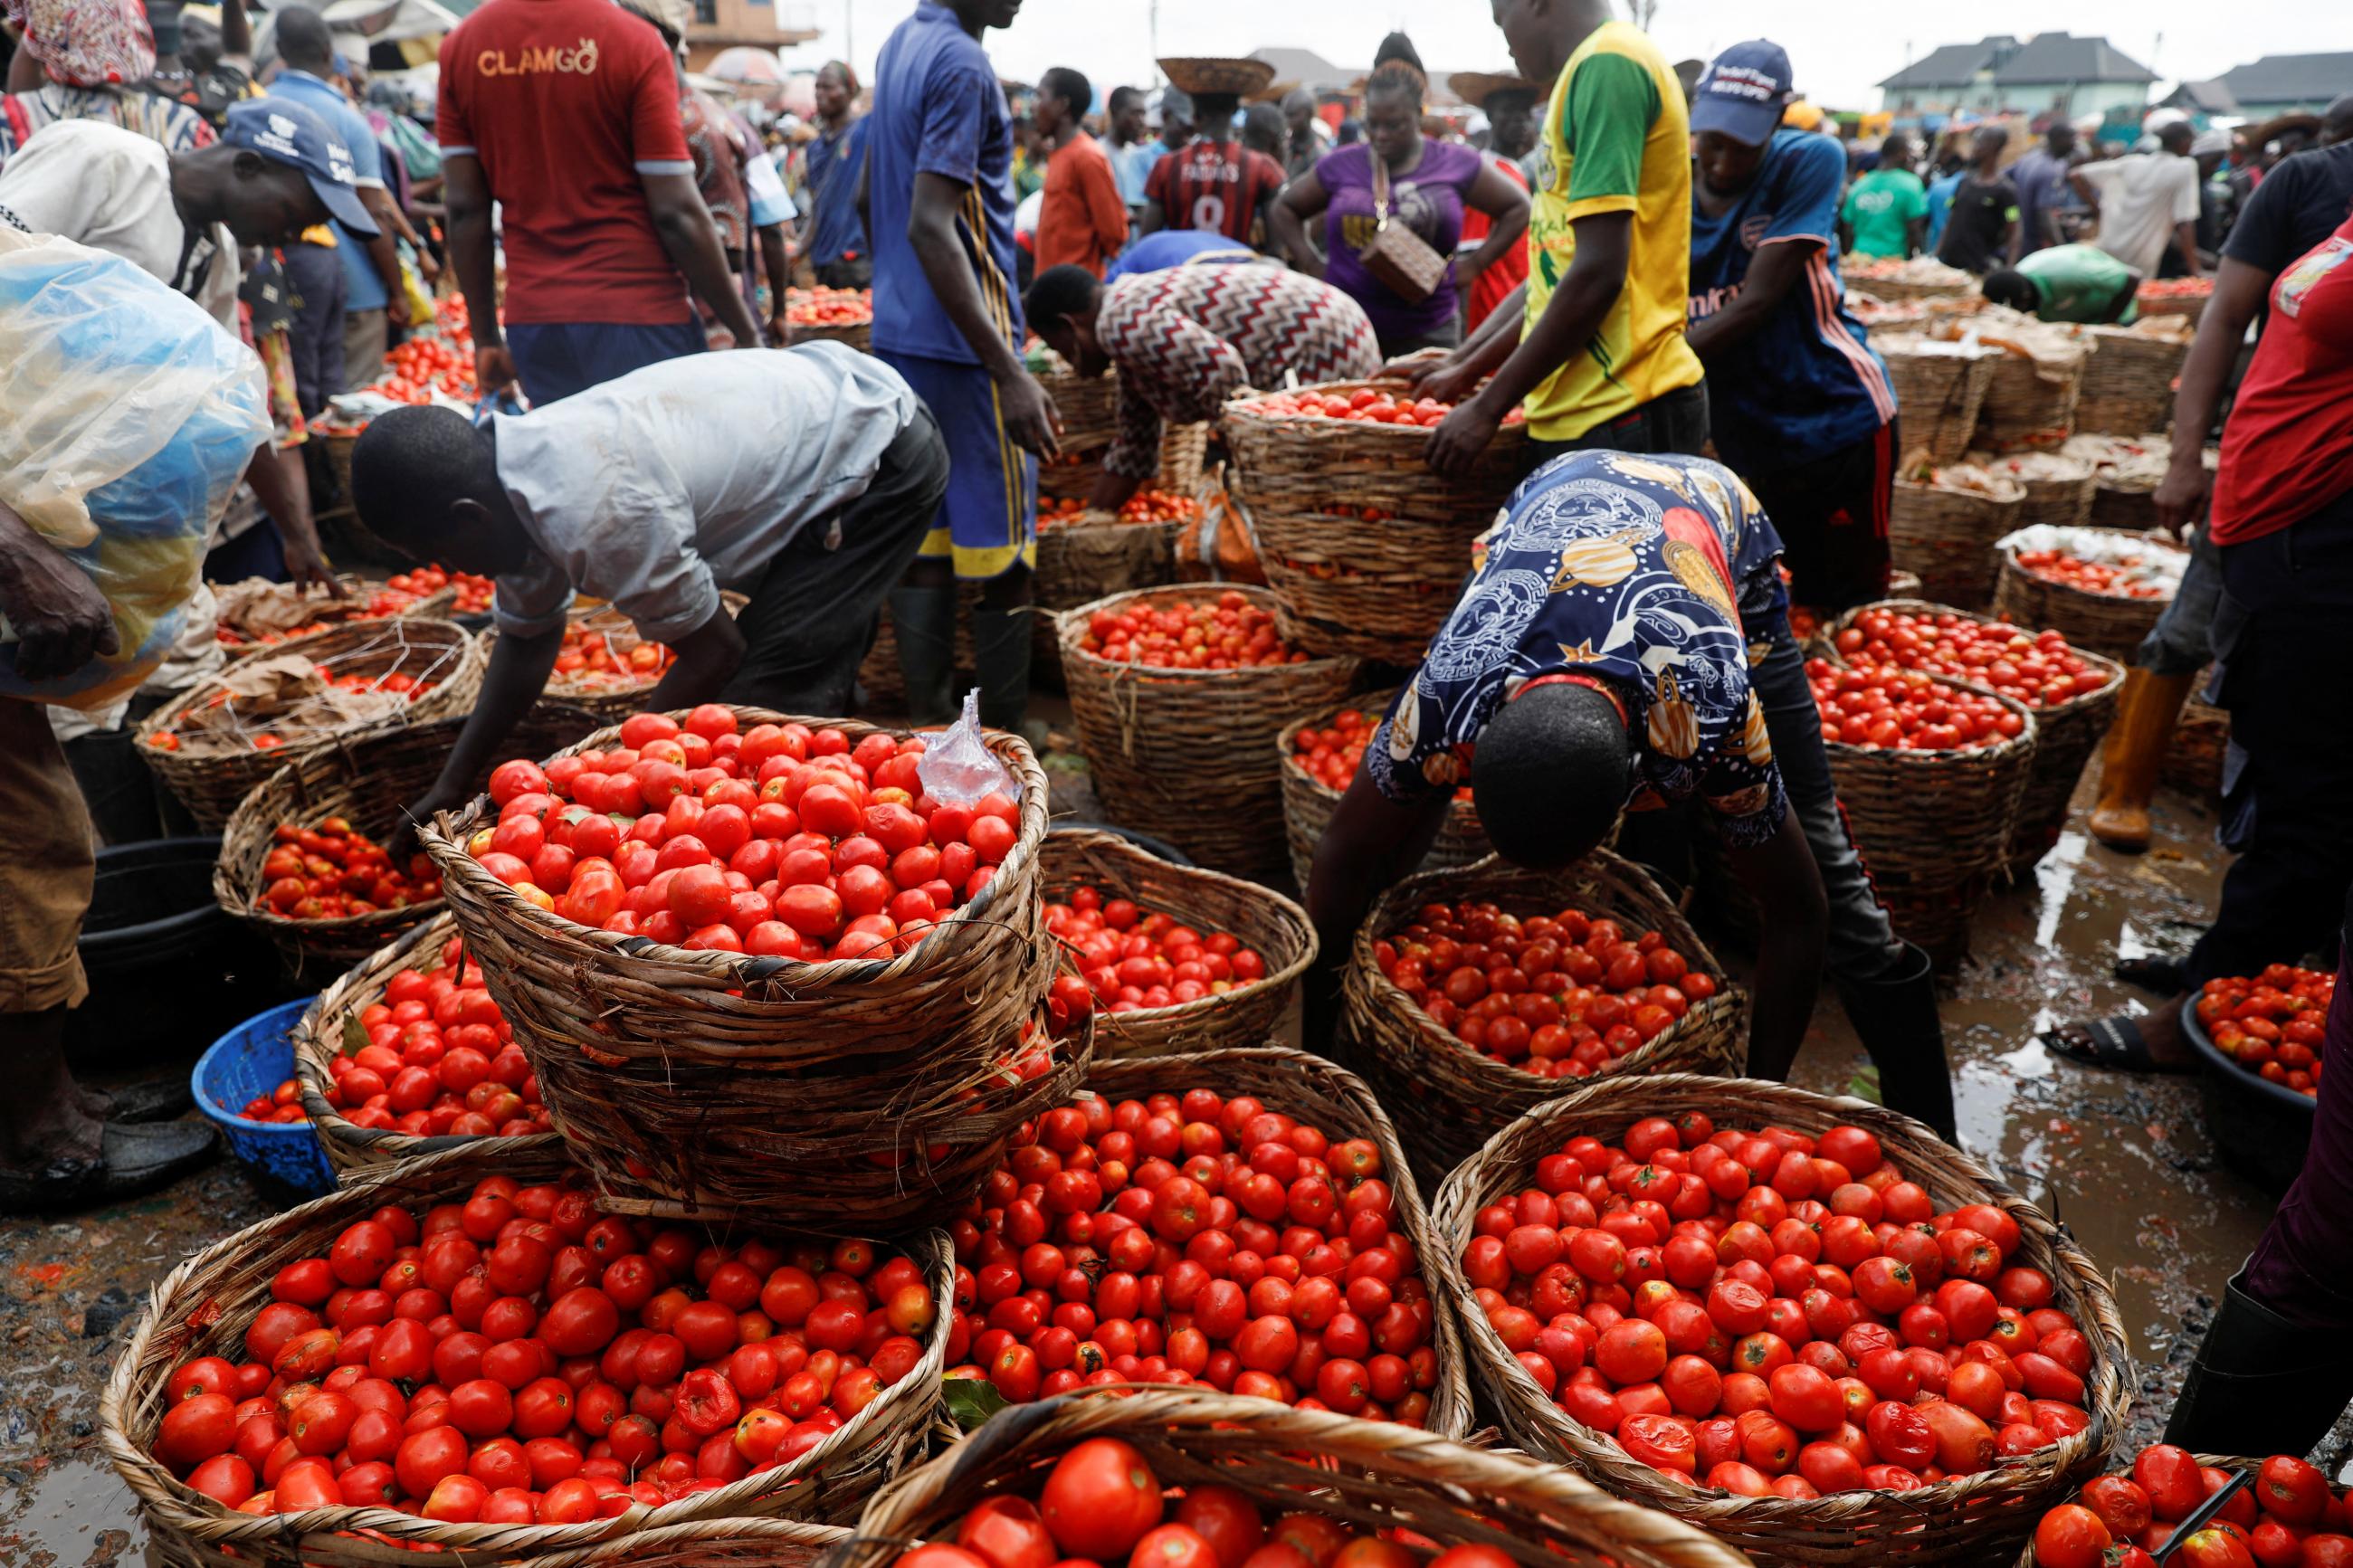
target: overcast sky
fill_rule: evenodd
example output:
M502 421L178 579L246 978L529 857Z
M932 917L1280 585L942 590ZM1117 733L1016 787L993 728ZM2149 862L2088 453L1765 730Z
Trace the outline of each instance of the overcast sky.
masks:
M1801 90L1833 108L1875 108L1874 82L1937 46L2000 32L2024 37L2042 29L2107 35L2113 44L2167 79L2210 76L2267 54L2353 49L2353 0L1977 0L1969 5L1841 4L1827 0L1659 0L1653 30L1670 58L1704 58L1728 44L1762 34L1789 49ZM1005 76L1032 81L1050 65L1076 65L1103 87L1145 79L1155 55L1154 12L1159 55L1239 55L1277 44L1309 47L1343 67L1366 67L1380 37L1393 26L1408 30L1432 70L1508 69L1508 58L1485 0L1027 0L1013 27L987 35L987 46ZM828 33L810 53L846 53L864 73L892 26L913 9L912 0L778 0L782 18L808 17Z

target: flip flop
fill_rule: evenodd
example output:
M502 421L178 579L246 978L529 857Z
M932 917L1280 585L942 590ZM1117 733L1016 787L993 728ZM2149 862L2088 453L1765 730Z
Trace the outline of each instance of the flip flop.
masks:
M2083 1023L2065 1025L2042 1032L2036 1037L2054 1055L2082 1065L2107 1070L2142 1074L2191 1074L2199 1070L2194 1058L2178 1065L2160 1063L2150 1054L2135 1017L2121 1015ZM2080 1033L2081 1040L2069 1037L2070 1031Z
M2193 988L2187 980L2181 959L2154 954L2116 960L2110 971L2116 979L2153 993L2169 997L2179 995Z

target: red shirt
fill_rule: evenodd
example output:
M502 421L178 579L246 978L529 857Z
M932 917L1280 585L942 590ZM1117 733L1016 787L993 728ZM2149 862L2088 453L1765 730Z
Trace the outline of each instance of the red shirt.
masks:
M1526 247L1525 243L1513 246L1489 264L1476 278L1467 304L1466 329L1474 331L1497 306L1525 280L1528 268ZM1466 204L1461 237L1462 252L1469 253L1483 244L1491 230L1492 220L1486 214ZM1489 155L1486 163L1498 169L1524 191L1528 188L1527 179L1516 161Z
M1252 224L1262 203L1280 192L1284 182L1282 168L1271 159L1237 142L1198 138L1180 151L1166 154L1154 165L1146 182L1145 197L1160 204L1165 227L1218 232L1247 245Z
M605 0L491 0L451 32L442 44L436 136L444 153L476 155L500 208L509 284L501 312L507 322L666 324L693 320L685 282L661 246L640 184L641 174L694 174L683 132L675 67L656 29Z
M1050 156L1045 172L1036 244L1036 266L1039 271L1059 264L1079 265L1100 279L1109 258L1120 250L1129 235L1127 216L1109 159L1092 137L1082 132Z
M2211 513L2212 540L2221 545L2243 542L2291 526L2353 489L2353 218L2282 273L2272 289L2269 318L2226 425Z

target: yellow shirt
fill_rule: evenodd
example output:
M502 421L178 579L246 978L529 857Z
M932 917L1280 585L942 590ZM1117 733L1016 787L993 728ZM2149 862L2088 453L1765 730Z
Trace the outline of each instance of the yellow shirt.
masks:
M1701 383L1703 367L1685 340L1691 191L1688 115L1679 81L1649 36L1629 24L1612 21L1595 30L1570 56L1547 105L1528 233L1527 322L1534 327L1574 259L1574 220L1595 214L1625 211L1633 214L1626 284L1594 338L1525 399L1529 431L1539 440L1570 441L1670 392Z

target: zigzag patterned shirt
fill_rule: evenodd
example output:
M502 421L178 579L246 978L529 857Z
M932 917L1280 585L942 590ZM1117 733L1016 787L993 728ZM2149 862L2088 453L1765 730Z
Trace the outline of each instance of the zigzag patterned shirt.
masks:
M1148 481L1157 471L1163 422L1184 424L1216 419L1227 398L1247 386L1269 391L1282 386L1285 369L1296 370L1300 384L1370 377L1382 364L1374 331L1362 308L1346 294L1317 279L1274 266L1197 264L1123 277L1106 286L1096 325L1097 339L1121 377L1116 434L1103 462L1108 473Z

